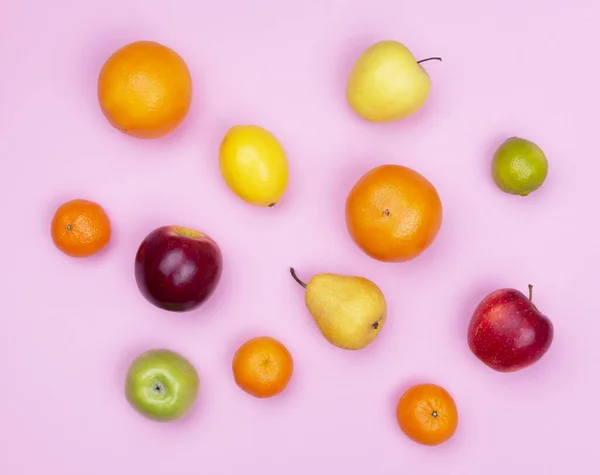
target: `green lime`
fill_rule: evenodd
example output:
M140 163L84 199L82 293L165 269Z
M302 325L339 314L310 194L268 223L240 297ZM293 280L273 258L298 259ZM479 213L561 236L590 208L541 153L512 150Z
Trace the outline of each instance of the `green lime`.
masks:
M548 165L544 152L534 143L525 139L513 137L501 144L494 154L492 165L492 173L497 186L504 192L517 195L526 196L541 187L547 177Z

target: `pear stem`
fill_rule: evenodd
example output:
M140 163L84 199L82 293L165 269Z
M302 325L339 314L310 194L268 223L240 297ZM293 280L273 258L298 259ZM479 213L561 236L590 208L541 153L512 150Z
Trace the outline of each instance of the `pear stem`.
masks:
M295 272L294 268L290 268L290 272L295 281L304 288L306 289L307 285L306 283L299 279Z
M533 285L531 284L528 285L529 293L529 300L532 301L533 291Z
M440 57L430 57L428 58L427 58L417 61L417 65L418 64L432 60L436 60L441 62L442 60L442 58Z

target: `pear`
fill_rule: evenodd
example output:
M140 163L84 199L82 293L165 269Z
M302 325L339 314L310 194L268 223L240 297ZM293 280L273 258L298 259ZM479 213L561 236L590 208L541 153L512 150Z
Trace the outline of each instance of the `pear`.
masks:
M296 281L306 289L305 298L306 306L324 337L333 345L340 348L350 350L356 350L364 348L374 340L380 332L385 322L387 306L384 295L377 285L364 277L349 276L327 273L316 274L306 284L298 278L292 267L290 273Z
M375 43L364 51L356 62L348 78L346 89L347 99L352 109L361 117L371 122L388 122L403 119L417 112L424 104L429 96L431 85L430 77L420 63L434 59L442 61L438 56L417 61L406 46L396 41L388 40Z

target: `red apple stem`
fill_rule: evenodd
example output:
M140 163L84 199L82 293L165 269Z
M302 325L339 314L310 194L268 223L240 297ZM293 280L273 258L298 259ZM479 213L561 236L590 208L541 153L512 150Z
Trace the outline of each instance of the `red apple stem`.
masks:
M301 280L300 280L296 274L294 268L290 268L290 272L295 281L304 288L308 287L306 286L308 285Z
M531 284L528 285L529 293L529 300L532 301L533 291L533 285Z
M441 62L442 60L442 58L440 57L430 57L428 58L427 58L417 61L417 65L418 64L432 60L436 60Z

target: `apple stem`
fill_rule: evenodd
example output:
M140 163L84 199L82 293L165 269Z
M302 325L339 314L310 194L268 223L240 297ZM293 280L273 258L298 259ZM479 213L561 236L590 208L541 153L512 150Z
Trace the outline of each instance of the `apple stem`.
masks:
M432 60L436 60L441 62L442 60L442 58L440 57L430 57L428 58L427 58L417 61L417 65L418 64Z
M290 272L295 281L304 288L306 289L307 285L306 283L299 279L295 272L294 268L290 268Z
M529 293L529 300L532 301L533 291L533 285L531 284L528 285Z

